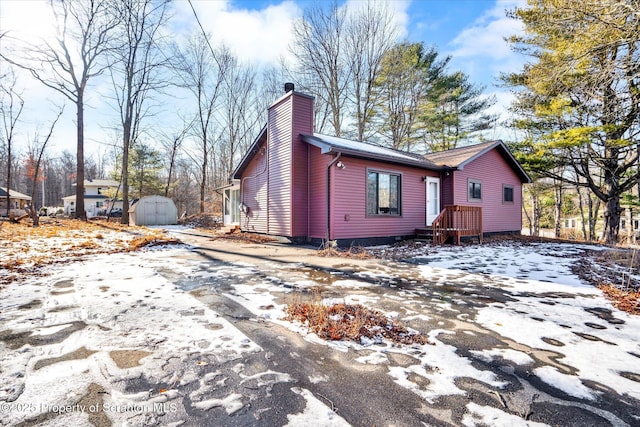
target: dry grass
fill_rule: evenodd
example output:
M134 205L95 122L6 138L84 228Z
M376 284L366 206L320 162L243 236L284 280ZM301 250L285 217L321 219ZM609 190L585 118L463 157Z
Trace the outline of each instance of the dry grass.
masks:
M150 235L142 235L144 236L137 237L129 241L129 250L134 251L140 249L144 247L161 246L175 244L181 244L180 240L172 238L166 236Z
M628 290L624 290L612 285L608 284L598 286L611 301L614 306L619 309L629 313L639 315L640 313L640 291Z
M369 259L373 257L366 248L358 246L351 246L348 248L341 248L334 245L329 244L325 244L317 251L317 255L323 257L339 257L344 258L365 259Z
M151 245L180 243L168 237L160 230L137 226L128 226L102 220L94 221L82 221L73 219L41 218L40 227L33 227L30 223L24 222L14 223L4 222L0 230L0 286L10 283L27 274L40 274L40 267L56 263L67 262L81 256L103 253L110 253L130 251Z
M431 344L426 337L418 333L411 332L399 322L391 320L379 311L367 308L361 305L337 304L329 306L316 302L294 302L286 307L287 320L300 322L308 326L311 331L317 334L320 338L328 340L345 340L361 342L363 337L374 340L388 339L396 343L407 344Z
M216 234L214 238L216 239L223 239L243 243L250 243L257 244L273 242L277 241L277 239L271 236L247 232L235 232L230 234Z
M572 271L582 279L599 288L616 308L634 314L640 314L640 270L640 253L635 249L615 248L599 251L591 251L584 257L572 266Z
M198 229L211 230L219 229L223 225L219 215L203 214L196 214L179 220L179 224L187 226Z

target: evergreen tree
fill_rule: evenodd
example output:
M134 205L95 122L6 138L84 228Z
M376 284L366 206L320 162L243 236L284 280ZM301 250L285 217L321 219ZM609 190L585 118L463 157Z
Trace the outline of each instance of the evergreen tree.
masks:
M589 188L605 205L605 223L604 238L607 243L617 242L621 210L620 197L640 182L638 170L638 137L640 133L640 18L637 1L615 1L585 2L578 0L536 0L528 7L515 9L511 15L525 24L525 34L521 37L512 37L511 41L515 49L531 56L534 62L526 65L520 73L505 76L505 81L513 87L521 89L513 109L523 117L514 123L517 128L526 130L528 137L522 145L521 158L527 162L530 168L546 176Z

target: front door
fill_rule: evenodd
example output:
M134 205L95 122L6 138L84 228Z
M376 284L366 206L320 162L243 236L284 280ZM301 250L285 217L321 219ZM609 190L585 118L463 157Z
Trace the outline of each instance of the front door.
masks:
M440 212L440 179L436 177L426 177L426 225L431 226L433 222Z

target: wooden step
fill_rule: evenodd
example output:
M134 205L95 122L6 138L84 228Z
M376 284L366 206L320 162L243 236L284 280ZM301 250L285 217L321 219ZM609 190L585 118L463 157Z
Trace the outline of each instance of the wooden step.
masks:
M423 228L419 228L415 229L415 240L422 241L433 241L433 229L430 227L427 227Z

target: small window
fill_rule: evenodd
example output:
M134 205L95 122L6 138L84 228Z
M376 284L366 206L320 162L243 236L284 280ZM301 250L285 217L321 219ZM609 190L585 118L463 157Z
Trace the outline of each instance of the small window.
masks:
M378 215L401 216L401 211L400 206L401 176L397 174L373 171L367 171L367 215Z
M514 201L514 187L511 185L503 185L503 203L511 203L511 205Z
M97 194L101 195L102 193L102 188L98 187L97 190Z
M625 219L621 219L620 224L620 228L624 230L625 228L626 230L626 221Z
M634 230L638 230L639 229L639 225L640 225L638 220L634 220L633 222L634 226Z
M480 181L469 179L468 182L468 201L481 201L482 199L482 185Z
M96 202L96 207L99 208L101 208L103 206L103 202L99 201Z

